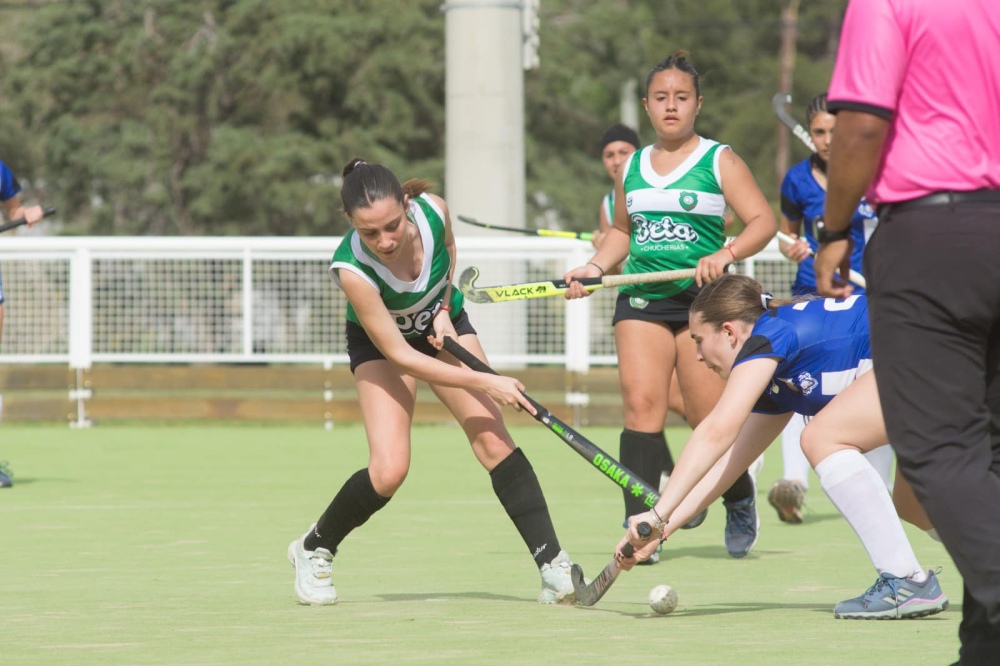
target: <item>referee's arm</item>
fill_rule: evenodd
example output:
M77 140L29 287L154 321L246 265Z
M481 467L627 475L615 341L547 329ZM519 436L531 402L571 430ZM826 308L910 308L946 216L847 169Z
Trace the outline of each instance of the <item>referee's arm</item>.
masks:
M831 153L828 168L827 195L823 220L827 229L832 232L847 230L859 202L863 197L874 178L881 156L890 120L867 112L843 109L837 115L837 123L831 145Z

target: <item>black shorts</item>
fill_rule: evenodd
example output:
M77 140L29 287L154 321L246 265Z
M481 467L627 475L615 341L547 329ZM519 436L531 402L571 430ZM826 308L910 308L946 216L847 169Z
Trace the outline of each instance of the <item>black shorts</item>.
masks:
M350 369L352 374L361 363L374 360L384 360L385 357L372 341L363 327L349 320L346 324L347 347L350 363ZM439 352L427 341L426 334L406 339L407 343L416 350L431 357L436 357ZM452 321L457 335L477 334L463 308Z
M613 324L626 320L638 320L665 323L674 334L689 325L689 308L702 288L693 285L685 291L667 298L652 300L648 300L622 293L618 294L613 320Z

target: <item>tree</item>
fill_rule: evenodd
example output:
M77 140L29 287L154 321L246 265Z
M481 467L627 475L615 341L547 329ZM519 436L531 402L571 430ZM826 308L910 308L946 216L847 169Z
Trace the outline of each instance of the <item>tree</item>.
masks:
M339 202L340 170L354 155L384 163L404 178L420 175L444 186L444 19L439 0L285 0L279 3L256 0L67 0L24 11L4 53L0 150L16 152L20 172L45 188L45 199L57 205L71 233L144 234L339 234L347 230ZM747 161L765 192L778 197L774 170L775 124L768 101L778 85L778 36L782 0L544 0L541 19L541 68L525 73L528 222L588 231L596 225L597 203L610 186L599 162L597 140L605 127L618 120L621 84L637 79L641 96L648 68L667 55L684 48L701 73L705 104L697 131L732 146ZM827 85L845 0L814 0L802 6L794 96L803 102ZM638 130L647 143L655 139L643 115Z

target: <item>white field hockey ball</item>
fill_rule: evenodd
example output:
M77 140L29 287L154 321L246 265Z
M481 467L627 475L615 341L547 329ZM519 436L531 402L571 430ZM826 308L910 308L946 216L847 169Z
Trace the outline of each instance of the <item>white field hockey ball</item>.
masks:
M662 584L653 588L649 594L649 604L652 610L658 614L668 614L676 608L678 603L678 597L676 591L669 585Z

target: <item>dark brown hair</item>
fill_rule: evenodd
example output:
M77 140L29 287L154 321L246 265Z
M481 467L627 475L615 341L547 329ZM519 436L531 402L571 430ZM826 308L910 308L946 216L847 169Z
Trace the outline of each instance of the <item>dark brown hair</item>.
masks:
M431 186L428 181L420 179L411 179L401 185L399 180L391 170L381 164L369 164L361 158L355 157L345 166L342 173L343 179L341 194L344 213L349 217L359 208L369 208L376 201L388 198L392 198L402 205L406 196L412 198L429 190Z
M690 75L694 82L696 97L700 97L700 78L698 72L694 67L687 59L687 51L679 50L672 55L668 56L652 67L647 76L646 85L646 96L648 97L650 85L654 76L659 72L671 69L676 69Z
M828 113L827 104L827 93L822 93L812 98L808 104L806 110L807 126L811 124L812 119L817 115L821 113Z
M690 314L700 313L704 322L718 329L725 322L738 321L753 325L767 310L815 298L810 296L791 299L783 299L763 298L765 291L761 284L748 276L737 274L726 274L708 284L699 292L690 308ZM763 304L767 300L767 309Z

